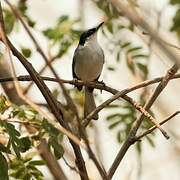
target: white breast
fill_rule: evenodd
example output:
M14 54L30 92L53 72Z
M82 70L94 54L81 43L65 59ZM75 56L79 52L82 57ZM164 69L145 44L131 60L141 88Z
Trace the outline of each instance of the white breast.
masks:
M77 51L76 52L74 57L75 59L74 71L77 77L82 80L85 81L93 81L97 79L100 75L103 67L104 60L104 56L103 51L96 41L96 43L88 42L90 43L85 44L85 46L79 46Z

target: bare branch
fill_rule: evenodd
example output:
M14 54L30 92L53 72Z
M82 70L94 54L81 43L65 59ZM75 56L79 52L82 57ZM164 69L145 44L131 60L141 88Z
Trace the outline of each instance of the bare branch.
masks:
M156 126L154 126L152 127L140 135L136 136L134 139L134 141L138 141L144 137L145 136L149 134L156 129ZM167 122L173 118L180 113L180 111L178 111L174 113L159 123L161 125L165 124Z
M84 82L80 80L75 80L77 81L72 80L69 80L61 79L62 82L65 83L73 85L85 85L85 86L94 88L106 91L113 94L115 94L120 91L118 90L117 90L101 83L95 82ZM151 85L159 82L162 81L163 77L158 77L151 80L146 80L128 88L125 89L123 89L127 91L127 94L135 90ZM18 82L19 81L33 81L31 77L32 76L26 75L21 75L17 77ZM41 76L42 79L46 81L54 82L58 82L59 81L55 78L45 76ZM0 81L1 83L6 82L13 81L13 77L2 77L4 78L0 78ZM179 79L180 78L180 74L175 74L177 75L173 75L170 79L171 80L175 79Z

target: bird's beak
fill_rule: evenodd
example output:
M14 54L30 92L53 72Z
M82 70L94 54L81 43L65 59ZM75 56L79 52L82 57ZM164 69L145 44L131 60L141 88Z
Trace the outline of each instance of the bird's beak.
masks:
M96 28L96 31L105 23L104 22L100 23Z

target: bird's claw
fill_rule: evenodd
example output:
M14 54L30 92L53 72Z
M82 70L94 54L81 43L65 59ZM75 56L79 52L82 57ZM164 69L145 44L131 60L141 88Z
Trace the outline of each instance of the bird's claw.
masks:
M101 94L104 87L105 89L106 84L102 81L104 80L100 81L97 82L103 86L103 88L101 90L100 88Z
M73 83L75 87L76 87L78 83L78 79L77 78L73 78Z

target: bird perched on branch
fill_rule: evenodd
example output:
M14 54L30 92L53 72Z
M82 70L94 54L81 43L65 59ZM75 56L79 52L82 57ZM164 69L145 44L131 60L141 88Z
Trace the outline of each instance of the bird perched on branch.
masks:
M87 82L97 81L102 71L103 66L104 62L104 54L102 49L98 43L97 39L97 35L99 28L103 25L102 21L97 27L89 29L81 34L78 46L75 51L74 54L72 66L73 76L74 79L78 79ZM85 96L84 111L84 115L85 117L95 109L96 107L95 101L93 95L93 88L87 87L85 87ZM94 121L98 119L98 114L95 114L93 117ZM78 89L81 90L83 86L77 86Z

